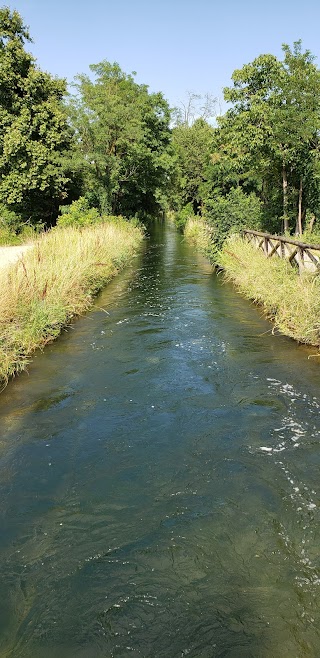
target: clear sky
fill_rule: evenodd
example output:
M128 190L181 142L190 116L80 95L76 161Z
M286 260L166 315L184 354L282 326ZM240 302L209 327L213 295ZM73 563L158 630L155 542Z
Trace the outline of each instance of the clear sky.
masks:
M290 44L301 38L304 46L320 59L320 0L188 0L6 0L3 4L18 10L30 28L34 43L30 48L41 68L71 81L77 73L87 73L89 65L104 60L117 61L125 72L137 71L137 81L149 85L151 91L162 91L173 107L185 99L187 90L203 94L207 92L222 98L222 87L229 85L233 70L252 60L259 54L269 52L281 57L281 46L283 42Z

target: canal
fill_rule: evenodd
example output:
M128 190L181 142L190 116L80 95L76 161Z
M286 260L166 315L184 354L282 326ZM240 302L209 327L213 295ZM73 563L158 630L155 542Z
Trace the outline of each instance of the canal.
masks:
M171 228L156 224L143 254L100 295L92 312L77 321L59 340L37 355L28 372L13 381L0 396L0 658L183 658L296 658L320 656L319 387L319 356L284 337L272 335L271 327L258 310L213 273L209 265Z

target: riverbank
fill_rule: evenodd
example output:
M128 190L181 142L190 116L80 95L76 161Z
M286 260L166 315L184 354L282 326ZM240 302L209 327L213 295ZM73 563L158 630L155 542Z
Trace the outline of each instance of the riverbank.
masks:
M302 343L320 347L320 277L307 273L300 275L287 261L277 258L267 259L264 254L246 241L239 237L231 237L224 245L215 264L223 268L223 277L234 284L240 293L261 306L278 331ZM202 221L189 220L185 229L185 237L190 240L210 258L210 240L210 232Z
M20 372L26 368L34 351L55 339L74 317L80 315L89 308L96 294L119 270L125 266L137 250L143 238L142 231L124 220L113 222L106 222L80 230L68 227L55 229L37 239L32 250L26 251L14 265L9 265L0 269L0 382L4 386L10 377Z
M1 565L1 658L103 658L110 657L223 658L314 658L320 655L320 597L316 596L320 563L316 537L319 525L319 460L320 404L318 359L306 359L308 350L280 337L273 337L260 313L220 277L211 276L208 264L168 223L154 222L149 229L148 245L130 268L104 289L97 303L111 313L94 312L74 323L72 331L36 359L30 377L20 377L0 395L1 514L0 553Z

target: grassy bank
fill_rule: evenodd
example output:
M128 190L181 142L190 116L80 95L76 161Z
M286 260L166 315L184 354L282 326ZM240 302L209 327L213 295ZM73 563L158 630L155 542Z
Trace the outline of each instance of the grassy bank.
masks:
M209 227L205 223L205 222L199 219L190 218L186 223L184 230L184 234L185 238L203 252L209 255L210 251L211 243L211 233Z
M142 240L142 231L122 220L117 222L107 222L88 227L81 230L69 227L56 229L38 238L33 249L28 252L15 264L0 270L0 383L5 384L11 376L25 369L34 350L53 340L73 317L81 314L89 308L95 295L128 261L134 254Z
M241 293L249 299L262 306L268 316L280 332L302 343L320 347L320 277L306 273L299 276L297 272L287 261L276 258L267 259L264 254L246 241L239 237L232 237L226 241L222 250L218 255L218 265L224 268L224 277L233 283ZM216 256L215 250L210 247L211 240L209 231L201 221L190 220L185 227L185 236L213 261L212 253Z
M300 342L320 347L320 277L305 273L299 276L297 272L287 261L277 258L267 259L264 254L246 241L240 238L231 238L225 244L220 256L219 261L225 271L224 276L235 284L239 291L254 302L261 304L280 332Z

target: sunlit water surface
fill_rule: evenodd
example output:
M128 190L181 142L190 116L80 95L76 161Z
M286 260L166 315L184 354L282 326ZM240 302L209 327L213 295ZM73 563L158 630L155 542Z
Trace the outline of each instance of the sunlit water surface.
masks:
M205 658L218 657L291 658L320 655L319 426L319 357L282 336L274 336L259 311L213 274L207 263L171 229L157 225L143 255L101 294L92 312L75 323L71 330L37 357L27 373L11 383L0 397L1 553L0 614L0 658L100 658L118 657Z

